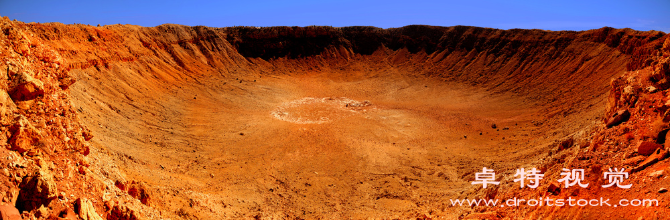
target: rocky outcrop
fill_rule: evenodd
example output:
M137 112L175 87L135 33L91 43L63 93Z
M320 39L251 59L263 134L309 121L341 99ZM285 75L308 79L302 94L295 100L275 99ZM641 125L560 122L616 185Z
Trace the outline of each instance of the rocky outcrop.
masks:
M657 60L657 64L653 66L652 72L649 79L657 89L664 90L670 88L670 62L665 62L661 61L659 64ZM670 50L670 38L667 38L663 44L661 51L666 52ZM650 60L652 65L655 62Z
M111 210L111 211L107 218L109 220L137 220L139 219L135 211L128 207L124 205L115 205Z
M650 142L642 141L644 142L640 142L637 147L637 152L642 155L647 156L651 155L653 153L658 149L662 149L663 147L662 145Z
M504 30L463 26L447 27L423 26L418 25L388 29L369 27L270 27L266 28L246 27L215 28L172 25L163 25L151 28L118 25L101 27L50 24L29 26L30 31L49 40L44 43L57 51L67 69L79 70L91 67L101 70L108 69L110 65L129 62L141 65L148 65L171 72L168 78L186 77L176 73L233 72L244 69L265 72L288 65L299 66L298 71L307 71L311 68L341 68L356 57L367 56L366 65L389 64L409 73L436 77L479 85L503 91L512 91L546 100L556 100L565 97L552 94L569 94L578 90L591 95L599 95L607 86L611 77L626 70L638 69L652 64L646 61L655 52L653 48L660 47L668 37L661 32L641 32L628 29L604 28L582 32L562 31L555 32L536 30ZM63 82L57 82L67 88L70 82L68 76L58 76ZM567 87L553 82L568 80L576 84ZM275 66L270 68L256 59L261 59ZM92 37L99 40L79 42ZM76 44L79 49L63 46Z
M75 201L75 212L79 214L80 218L84 220L104 220L97 213L94 207L88 199L84 199L80 198Z
M12 135L9 141L11 148L9 149L17 151L21 153L32 150L38 142L41 135L39 131L31 124L25 116L19 115L14 119L15 123L10 127L10 131Z
M30 72L23 70L25 71L19 71L12 75L11 80L11 84L9 88L9 93L13 100L19 101L23 101L35 99L38 96L44 95L44 84L39 80L34 78Z
M607 127L612 127L620 124L626 121L630 118L630 114L628 110L624 109L624 110L617 111L615 114L610 117L606 124Z
M58 191L54 180L52 174L45 169L41 169L24 177L19 186L20 190L17 202L17 208L22 211L29 211L40 208L42 206L48 206L58 195Z

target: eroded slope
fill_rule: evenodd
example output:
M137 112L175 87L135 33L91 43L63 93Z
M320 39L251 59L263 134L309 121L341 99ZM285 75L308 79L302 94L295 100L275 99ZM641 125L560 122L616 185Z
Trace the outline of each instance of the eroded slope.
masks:
M62 207L72 207L76 198L88 198L98 214L109 219L122 215L155 218L403 218L427 216L456 218L473 210L448 205L447 199L486 195L469 183L483 166L496 169L500 175L509 175L520 166L547 166L546 156L557 151L555 142L569 138L589 142L592 130L601 126L611 77L652 64L654 53L668 36L661 33L605 28L583 32L551 32L536 30L500 30L480 28L412 26L395 29L363 27L333 28L329 27L215 28L167 25L151 28L123 25L99 27L55 24L26 24L4 20L3 64L17 72L33 71L32 76L46 83L44 94L33 98L35 104L12 100L23 108L8 114L23 115L30 121L51 120L50 114L33 113L60 108L42 104L62 93L72 113L66 121L87 126L93 136L90 156L58 155L69 159L74 167L61 166L58 157L45 150L42 155L24 157L31 168L46 159L56 166L44 168L55 174L58 189L74 196L45 203L54 214ZM13 167L8 192L19 187L25 168ZM42 132L68 126L56 123L37 127ZM92 188L74 185L83 179L95 180ZM37 207L21 208L38 216ZM68 88L68 83L71 78L78 80ZM7 138L16 133L6 129ZM59 137L47 132L46 137Z

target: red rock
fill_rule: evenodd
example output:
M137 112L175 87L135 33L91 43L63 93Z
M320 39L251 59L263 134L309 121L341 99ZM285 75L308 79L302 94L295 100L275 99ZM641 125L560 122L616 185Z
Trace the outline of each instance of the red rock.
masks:
M663 147L662 145L650 142L649 142L643 141L645 142L640 142L637 147L637 152L641 155L643 155L647 156L652 154L657 149L662 149Z
M42 205L41 207L36 210L35 215L35 216L40 218L44 218L48 217L49 213L49 210L45 207Z
M22 219L18 209L12 206L6 205L0 205L0 220L20 220Z
M641 155L639 156L638 156L630 158L627 159L622 162L624 166L625 165L636 165L641 162L645 160L646 158L647 157Z
M563 150L569 148L573 146L574 142L573 138L569 138L563 141L559 144L559 150Z
M23 101L35 99L36 97L44 94L44 87L43 83L39 80L34 78L28 73L24 71L18 71L12 78L12 85L10 89L9 93L13 100L19 101Z
M609 128L613 127L622 123L626 121L630 118L630 112L626 109L618 111L613 115L611 116L606 125Z
M75 207L75 211L79 214L80 218L84 220L103 220L100 216L96 211L95 208L90 201L90 200L83 198L79 198L74 203Z
M667 133L666 133L665 137L665 141L664 145L665 149L670 149L670 141L667 140L670 138L670 132L669 132Z
M110 213L107 218L109 220L137 220L138 218L136 212L126 206L122 205L117 205L112 208L112 209Z
M47 206L52 200L56 199L58 195L57 191L57 187L52 175L48 171L48 169L42 169L34 173L29 174L25 177L23 179L19 186L20 189L19 196L16 203L17 208L23 211L30 211L38 208L43 205Z
M15 123L10 127L10 131L12 135L9 141L11 148L9 149L17 151L21 153L31 150L34 146L33 145L39 140L40 134L38 130L33 126L30 123L26 117L22 115L15 118Z
M669 153L667 150L655 149L657 150L644 161L638 165L638 166L631 170L631 172L637 172L642 170L649 166L653 165L657 162L662 160L668 157Z
M76 79L72 77L68 76L64 76L66 77L59 78L59 84L60 88L64 90L69 88L70 86L76 82Z
M118 180L115 181L115 186L121 190L125 191L126 189L126 185L122 182Z
M22 153L30 150L33 149L33 142L31 137L24 130L20 130L17 132L13 133L11 138L9 142L10 146L10 150L13 150Z
M85 141L89 141L94 137L92 133L89 129L85 129L83 133L82 134L85 140Z
M135 198L139 200L144 204L149 206L150 199L151 197L146 185L143 183L139 182L139 183L134 182L128 185L128 194Z
M88 156L86 155L90 154L90 148L89 143L87 143L84 139L84 137L76 136L78 137L75 137L73 141L74 141L73 147L74 149L75 150L85 156Z

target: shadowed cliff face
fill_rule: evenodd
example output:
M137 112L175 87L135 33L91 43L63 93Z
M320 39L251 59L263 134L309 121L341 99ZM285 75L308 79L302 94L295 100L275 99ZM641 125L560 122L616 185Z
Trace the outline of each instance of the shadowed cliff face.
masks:
M413 25L400 28L383 29L363 26L338 28L313 26L307 27L270 27L266 28L246 27L232 27L223 29L227 36L227 40L232 43L239 52L247 57L260 57L264 59L284 57L292 53L291 58L313 56L320 53L329 46L344 46L358 54L370 55L382 46L395 50L406 48L411 53L416 53L420 51L430 54L436 51L451 50L468 50L489 51L493 54L508 52L512 49L522 49L522 47L554 47L560 51L574 41L601 43L629 55L637 54L642 55L649 55L650 51L659 49L663 41L655 41L666 35L661 32L639 32L628 29L603 28L584 32L564 31L560 32L522 29L504 30L463 26L447 27ZM527 42L535 43L528 46Z
M582 32L565 31L559 32L536 30L503 30L462 26L450 27L418 26L409 26L401 28L385 29L370 27L346 27L342 28L322 27L272 27L268 28L240 27L220 29L232 45L243 57L268 60L285 57L313 59L317 55L323 55L326 50L335 51L338 58L354 55L371 56L377 51L389 50L394 52L393 57L388 53L386 58L392 66L411 69L410 72L441 77L504 90L522 91L526 94L537 92L537 88L544 90L561 90L559 94L565 94L573 89L553 82L566 80L576 84L587 83L593 90L579 92L589 92L594 95L603 89L610 77L625 70L635 70L650 65L651 58L662 45L665 35L661 32L641 32L625 29L604 28ZM333 59L322 59L318 66L333 62Z
M426 216L456 218L474 210L447 205L448 199L517 193L510 184L485 191L469 184L475 173L487 166L506 176L521 166L535 166L551 173L567 159L556 143L568 139L588 145L600 129L611 85L613 89L608 115L630 101L621 99L627 80L610 81L628 71L656 68L667 34L608 28L580 32L529 30L503 30L463 26L447 27L419 26L385 29L370 27L239 27L217 28L168 25L145 27L126 25L95 26L12 22L3 17L0 35L0 68L9 74L0 74L2 93L2 154L15 159L0 158L4 164L23 163L9 167L3 191L22 193L18 206L36 216L40 204L55 210L80 209L84 201L73 202L78 198L90 199L94 213L107 218L142 216L150 218L222 219L231 218L414 218ZM48 194L31 194L30 186L46 183ZM539 215L561 217L560 213L549 211ZM40 176L21 180L37 169ZM666 77L655 75L655 82L666 83ZM599 215L597 211L587 210L585 216ZM501 216L519 217L511 210Z
M558 101L565 105L578 100L562 98L579 92L580 97L590 97L602 95L608 88L610 78L625 71L640 69L653 63L651 57L657 54L667 36L661 32L642 32L626 29L603 28L584 32L528 30L517 29L505 30L460 26L452 27L416 26L386 29L371 27L346 27L342 28L320 27L272 27L268 28L240 27L222 29L233 48L246 58L261 58L277 65L283 64L275 58L302 58L293 62L301 62L313 69L323 66L344 66L340 58L364 57L373 63L384 63L386 67L400 68L409 73L466 83L502 92L511 91L544 102Z

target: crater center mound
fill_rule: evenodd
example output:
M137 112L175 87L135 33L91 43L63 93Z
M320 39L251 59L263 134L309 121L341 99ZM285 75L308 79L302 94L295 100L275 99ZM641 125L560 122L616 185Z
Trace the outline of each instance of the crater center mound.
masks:
M350 116L361 112L365 112L369 109L375 109L369 101L359 101L343 97L324 97L322 98L306 97L304 98L282 103L276 109L271 112L271 115L277 119L297 124L319 124L331 122L335 120Z

